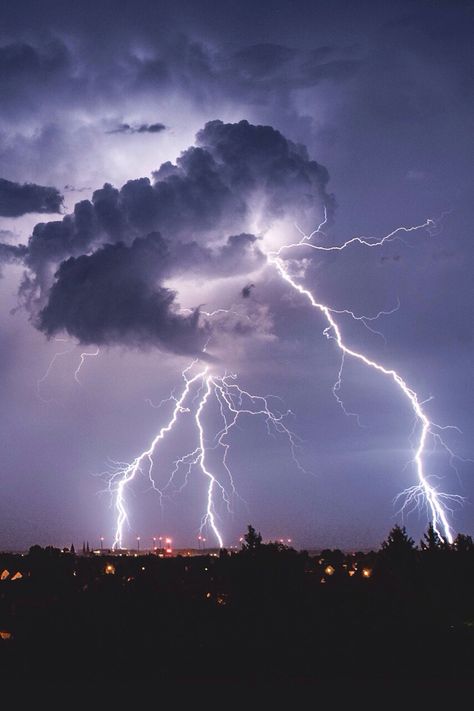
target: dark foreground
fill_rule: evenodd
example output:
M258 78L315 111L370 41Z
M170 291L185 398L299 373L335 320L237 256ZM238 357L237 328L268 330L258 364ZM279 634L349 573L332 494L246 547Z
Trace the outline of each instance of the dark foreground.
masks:
M474 646L474 548L471 538L460 536L453 547L427 535L422 549L416 549L403 530L395 528L379 553L345 555L338 551L326 551L314 558L277 544L263 545L254 531L247 535L246 549L235 555L163 558L152 555L138 557L78 556L55 549L34 547L28 556L0 555L0 572L8 570L0 586L0 678L62 680L80 677L84 680L124 680L147 676L156 680L312 680L332 678L359 679L419 679L467 682L471 677Z

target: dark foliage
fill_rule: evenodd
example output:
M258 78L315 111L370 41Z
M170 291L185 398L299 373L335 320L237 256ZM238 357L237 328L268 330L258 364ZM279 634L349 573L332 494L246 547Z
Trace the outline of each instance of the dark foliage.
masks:
M84 543L82 556L72 550L33 546L27 556L1 554L0 571L9 571L0 584L0 630L11 632L11 639L0 639L0 678L74 678L86 674L84 681L120 680L125 669L129 680L151 675L154 680L260 680L342 678L420 679L469 680L474 642L474 548L471 537L459 535L453 545L440 545L430 529L420 550L402 527L394 527L378 553L348 553L326 550L317 555L297 551L278 542L264 544L260 534L250 525L241 552L161 558L157 555L123 556L89 551ZM442 663L426 650L443 649Z

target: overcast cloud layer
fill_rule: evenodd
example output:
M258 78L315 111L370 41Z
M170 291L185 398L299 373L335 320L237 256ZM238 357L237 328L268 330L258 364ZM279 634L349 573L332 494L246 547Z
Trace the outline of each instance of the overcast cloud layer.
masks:
M212 339L206 357L236 371L251 389L280 396L295 414L308 478L296 471L283 445L265 439L265 428L243 431L232 459L241 495L249 503L221 525L232 542L250 520L268 537L288 533L301 545L376 546L396 519L392 496L413 482L408 439L412 424L409 412L389 386L348 365L343 393L348 409L359 412L364 428L343 416L330 392L339 368L338 355L322 335L324 323L281 284L264 262L268 240L297 236L295 224L308 231L318 225L324 205L330 216L326 239L335 244L355 234L382 235L397 227L439 218L436 231L416 233L379 251L354 249L343 255L320 255L305 264L307 283L335 308L373 314L400 304L399 311L375 324L386 340L340 317L348 339L401 371L422 396L433 396L429 413L439 424L458 424L464 435L452 432L450 442L464 457L472 457L473 256L472 225L473 4L466 2L278 2L243 3L192 2L80 3L67 9L59 2L28 3L21 0L0 10L0 252L1 280L0 351L2 485L0 547L21 547L35 543L66 543L109 534L114 524L95 473L103 470L108 457L129 461L151 439L161 416L144 401L160 401L177 384L181 368ZM167 530L184 543L192 542L203 501L197 482L162 514L139 488L134 499L131 538ZM473 466L459 462L458 475L433 451L429 464L446 488L471 500L453 518L456 529L473 534ZM100 357L87 359L79 387L72 377L81 353L101 346ZM232 314L212 321L198 311L230 307ZM412 533L420 533L427 519L413 515L406 521ZM44 380L52 356L60 354Z

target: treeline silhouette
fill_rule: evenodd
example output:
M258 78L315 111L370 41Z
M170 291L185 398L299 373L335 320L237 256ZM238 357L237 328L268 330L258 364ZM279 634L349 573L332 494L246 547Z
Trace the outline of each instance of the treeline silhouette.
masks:
M379 551L348 553L338 550L323 550L316 556L276 542L263 544L261 535L250 525L239 553L222 550L219 555L180 556L164 559L152 554L137 556L81 555L51 547L33 546L27 555L0 554L0 677L99 680L105 678L132 680L144 674L157 680L192 679L249 680L343 678L384 678L469 679L471 671L474 647L474 545L471 537L459 534L452 545L444 543L431 525L417 548L403 526L394 526Z

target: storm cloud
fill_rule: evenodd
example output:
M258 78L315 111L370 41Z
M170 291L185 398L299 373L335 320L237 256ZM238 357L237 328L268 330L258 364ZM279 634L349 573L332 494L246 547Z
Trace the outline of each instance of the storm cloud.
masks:
M93 193L92 199L79 201L72 212L61 220L36 224L24 254L24 262L28 270L20 289L21 298L30 311L35 325L49 337L64 331L82 343L155 346L175 352L201 352L210 325L201 323L197 310L191 314L180 312L178 293L163 284L174 277L219 279L252 273L266 262L257 237L247 230L254 218L254 203L257 199L260 223L266 228L276 219L319 210L324 204L331 212L334 200L325 190L329 177L325 168L309 158L305 148L290 141L270 126L255 126L246 121L230 125L217 120L207 123L197 136L196 145L182 152L175 164L166 162L149 178L130 180L119 190L108 184Z
M30 183L21 184L0 178L0 216L5 217L18 217L30 213L56 213L60 212L63 202L63 198L60 192L54 187L47 187Z
M175 309L175 293L155 283L162 275L167 253L166 245L159 235L152 235L146 238L137 239L128 247L122 243L106 245L89 256L72 257L62 263L58 271L56 280L50 292L47 306L39 314L39 326L48 336L64 330L82 343L111 344L116 343L138 345L148 344L161 345L178 352L191 352L199 348L198 312L188 316L180 315Z

